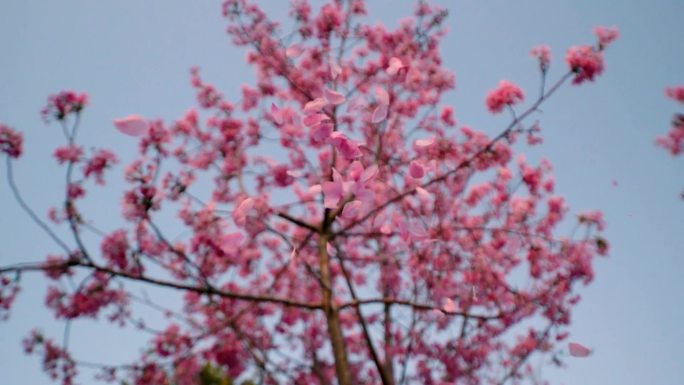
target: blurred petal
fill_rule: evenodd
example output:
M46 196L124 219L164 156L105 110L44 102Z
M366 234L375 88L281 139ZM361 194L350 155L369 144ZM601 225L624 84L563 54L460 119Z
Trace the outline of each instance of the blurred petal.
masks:
M569 351L571 356L576 357L586 357L591 354L592 350L578 343L570 342L568 346Z
M126 117L118 119L114 119L113 123L118 130L124 134L131 136L140 136L146 133L149 128L149 123L143 118L138 115L131 115Z

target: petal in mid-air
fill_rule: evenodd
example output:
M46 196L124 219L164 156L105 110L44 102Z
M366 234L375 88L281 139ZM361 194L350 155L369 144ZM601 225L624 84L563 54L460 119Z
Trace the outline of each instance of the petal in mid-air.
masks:
M118 130L123 133L127 135L134 136L140 136L146 133L149 128L149 122L140 116L138 115L131 115L126 117L118 119L114 119L113 123Z

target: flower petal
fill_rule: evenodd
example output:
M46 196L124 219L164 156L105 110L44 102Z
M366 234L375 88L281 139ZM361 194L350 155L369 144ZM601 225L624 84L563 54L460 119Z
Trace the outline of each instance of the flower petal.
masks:
M379 86L375 88L375 91L377 100L380 105L388 106L390 102L389 95L385 89Z
M319 97L305 104L304 108L304 112L308 114L309 113L313 113L321 111L327 104L328 103L325 98Z
M389 65L387 69L386 68L386 73L391 76L392 76L398 73L401 69L405 67L401 60L400 59L396 57L392 57L389 61Z
M373 124L377 124L382 122L383 121L387 118L388 111L388 107L385 105L379 105L373 112L371 117L371 121Z
M303 52L304 51L303 47L299 44L291 44L286 50L286 56L289 58L296 58L300 56Z
M346 98L342 93L326 88L324 90L324 94L325 98L329 104L335 105L339 105L344 103L346 100Z
M118 130L124 134L131 136L141 136L146 133L149 128L149 123L145 119L138 115L131 115L126 117L118 119L114 119L113 123Z
M571 356L576 357L586 357L591 354L592 350L578 343L572 342L571 341L568 345L569 352Z

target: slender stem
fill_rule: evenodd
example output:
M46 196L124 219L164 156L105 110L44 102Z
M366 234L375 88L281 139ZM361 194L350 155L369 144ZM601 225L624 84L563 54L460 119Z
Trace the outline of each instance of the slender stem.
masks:
M391 380L391 375L386 371L387 367L383 363L378 354L373 342L368 326L361 310L361 306L356 306L355 310L361 326L365 341L372 359L377 369L383 385L389 385L394 384ZM352 299L357 300L358 298L349 273L345 266L344 262L342 258L338 258L341 270L345 279L348 288L352 297ZM336 246L337 256L339 257L341 252L340 248Z
M287 298L274 297L268 295L243 293L219 289L212 287L199 287L147 276L134 274L115 270L111 268L95 264L89 261L79 261L73 260L65 263L46 265L42 263L24 264L16 265L0 268L0 273L11 272L40 271L44 271L54 269L62 269L70 267L77 267L105 273L115 277L118 277L133 281L142 282L158 286L163 287L194 292L201 294L214 295L221 297L251 302L274 303L288 307L292 307L313 310L320 310L324 307L319 303L304 302Z
M16 185L13 174L13 169L11 161L8 156L6 159L8 183L15 199L26 213L30 216L32 220L48 234L65 252L68 256L70 253L70 249L50 228L46 223L42 221L26 203L23 199Z

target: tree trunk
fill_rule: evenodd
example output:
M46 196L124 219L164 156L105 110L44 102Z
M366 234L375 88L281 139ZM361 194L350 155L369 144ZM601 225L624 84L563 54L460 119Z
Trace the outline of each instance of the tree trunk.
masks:
M336 373L339 385L352 385L351 375L348 364L345 344L337 310L333 305L332 296L332 281L330 271L330 257L327 251L327 235L320 235L318 248L321 279L323 286L323 306L327 322L328 332L333 352L335 363Z

